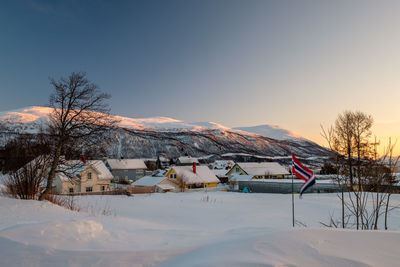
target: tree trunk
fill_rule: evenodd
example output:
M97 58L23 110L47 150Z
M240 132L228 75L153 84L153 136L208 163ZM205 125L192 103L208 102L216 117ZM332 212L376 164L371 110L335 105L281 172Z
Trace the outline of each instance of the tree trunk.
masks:
M345 219L344 212L345 207L344 206L344 189L342 184L341 196L342 194L342 204L341 202L342 206L342 226L343 230L345 228L345 224L344 219Z
M389 193L387 197L386 205L385 210L385 220L384 218L385 230L389 229L388 228L387 219L389 207L389 202L391 194Z
M57 145L57 147L53 157L51 168L48 175L46 188L44 192L39 196L39 200L44 200L44 199L46 195L51 193L52 191L53 182L59 162L61 154L62 147L62 143L60 141Z

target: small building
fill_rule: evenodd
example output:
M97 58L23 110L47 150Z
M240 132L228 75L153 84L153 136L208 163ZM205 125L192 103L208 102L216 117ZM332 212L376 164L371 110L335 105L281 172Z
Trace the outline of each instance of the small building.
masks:
M237 163L226 173L229 179L234 175L252 175L254 179L281 179L285 177L285 175L289 175L289 172L283 166L276 162L246 162L242 163Z
M130 181L135 181L145 176L146 174L147 167L142 159L107 159L105 163L111 172L114 177L114 180L118 182L126 181L126 182Z
M196 158L195 158L188 156L180 156L176 161L176 165L179 166L192 166L193 164L194 163L199 164L199 160Z
M53 184L53 189L54 187L56 193L61 194L66 194L90 192L99 192L110 191L110 184L113 177L111 173L105 165L101 160L89 160L84 163L79 161L67 161L61 168L68 166L80 166L72 170L71 177L67 176L64 172L60 172L56 174Z
M213 169L211 170L220 181L222 183L227 183L229 180L228 176L225 174L229 171L225 169Z
M177 191L179 190L179 186L175 183L169 180L167 177L163 176L145 176L132 183L133 187L152 187L155 193L156 192L160 192Z
M236 163L232 160L215 160L214 162L210 164L211 168L214 169L225 169L227 171L231 169L234 165Z
M198 166L194 162L192 166L177 166L171 167L169 171L167 172L166 177L171 181L178 185L181 190L199 188L212 188L217 187L217 185L220 181L210 169L206 166Z
M231 187L231 189L235 190L239 190L239 182L242 181L249 181L253 180L254 176L252 175L245 175L235 174L230 178L229 183Z

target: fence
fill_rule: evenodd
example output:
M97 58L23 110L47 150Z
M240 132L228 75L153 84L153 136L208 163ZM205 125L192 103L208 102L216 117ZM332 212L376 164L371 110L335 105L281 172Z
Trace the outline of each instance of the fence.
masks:
M250 181L239 181L239 191L243 191L246 186L249 192L257 193L292 193L292 184L289 182L280 182ZM305 192L307 193L331 193L340 191L339 185L332 183L317 183ZM294 183L293 188L294 192L299 192L302 185L301 183Z
M125 190L111 190L113 191L108 191L90 192L72 193L62 194L58 194L60 195L77 196L97 195L127 195L127 191Z

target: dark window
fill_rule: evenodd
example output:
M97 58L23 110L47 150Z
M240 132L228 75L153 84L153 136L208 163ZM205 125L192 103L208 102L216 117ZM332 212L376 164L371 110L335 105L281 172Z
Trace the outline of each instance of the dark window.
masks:
M87 175L87 179L90 180L92 178L92 174L90 171Z
M86 192L92 192L93 190L93 188L91 187L86 187Z
M74 193L74 188L72 187L69 188L69 193Z
M101 186L101 191L105 191L105 186Z

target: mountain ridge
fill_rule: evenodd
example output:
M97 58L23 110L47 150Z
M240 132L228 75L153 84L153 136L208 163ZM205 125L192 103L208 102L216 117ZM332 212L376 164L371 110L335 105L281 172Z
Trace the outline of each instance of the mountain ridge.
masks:
M202 122L192 123L165 117L139 118L132 118L114 115L115 118L120 120L118 127L109 131L115 141L107 147L109 157L154 157L160 155L174 157L186 154L193 156L215 155L220 156L228 154L245 154L268 157L286 157L293 153L308 157L326 157L330 152L326 149L311 141L294 135L289 131L276 126L262 125L262 126L230 128L214 122ZM38 133L39 129L44 126L52 109L47 107L33 106L14 110L0 112L0 121L3 125L3 140L9 140L13 134L29 133L33 134ZM281 137L281 140L262 135L256 132L262 129L276 131L276 136ZM252 128L245 132L243 128Z

